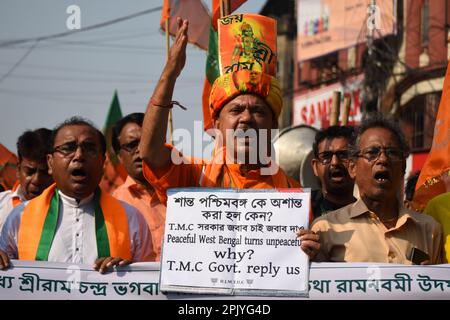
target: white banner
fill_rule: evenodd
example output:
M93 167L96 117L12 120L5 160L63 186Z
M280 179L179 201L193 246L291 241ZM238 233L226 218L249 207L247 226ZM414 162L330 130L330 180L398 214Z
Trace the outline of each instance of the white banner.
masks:
M308 273L308 257L300 248L300 242L297 238L296 232L300 229L308 227L310 192L279 192L273 189L249 190L215 189L190 189L169 189L164 241L162 254L161 290L203 293L233 293L252 295L307 295Z
M74 299L78 300L107 299L166 299L159 293L159 263L136 263L131 266L127 266L115 272L111 272L103 275L93 269L91 265L22 261L12 260L13 267L6 270L0 271L0 299Z
M0 272L0 300L21 299L21 300L38 299L66 300L71 299L111 299L115 300L134 299L138 300L167 299L259 299L262 297L214 295L172 294L164 295L159 289L159 263L136 263L114 272L103 274L94 271L90 265L77 265L58 263L19 261L12 260L13 267ZM301 297L295 297L287 299L307 299L311 300L332 299L352 300L371 299L450 299L450 265L416 266L387 264L377 265L365 263L311 263L309 279L309 298Z

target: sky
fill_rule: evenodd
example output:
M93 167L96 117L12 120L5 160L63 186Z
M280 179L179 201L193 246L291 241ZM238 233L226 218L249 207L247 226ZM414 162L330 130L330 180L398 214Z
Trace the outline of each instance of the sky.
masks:
M124 115L134 112L144 112L163 67L165 58L165 47L164 36L159 28L161 10L112 25L59 38L41 41L33 46L33 42L17 45L0 47L0 142L15 153L17 138L26 130L42 127L52 128L69 117L76 115L90 119L99 129L103 128L114 91L118 91L121 108ZM0 5L0 43L9 40L39 37L68 31L66 21L71 15L65 12L70 5L78 5L81 13L81 28L162 6L162 0L1 0ZM174 99L188 107L187 112L174 107L174 128L184 128L194 131L194 121L201 121L201 98L204 76L206 52L189 44L186 65L176 84ZM259 13L266 0L248 0L237 12ZM212 0L203 1L210 8Z

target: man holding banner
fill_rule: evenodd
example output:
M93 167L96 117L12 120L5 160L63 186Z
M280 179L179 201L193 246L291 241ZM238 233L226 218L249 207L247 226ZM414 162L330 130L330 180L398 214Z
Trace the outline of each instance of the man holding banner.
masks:
M183 156L173 147L165 144L168 114L173 105L172 96L176 81L185 64L188 24L187 20L178 19L178 31L169 53L169 57L150 101L145 115L140 146L144 175L154 188L163 204L167 202L167 189L175 187L214 187L246 189L251 188L262 189L299 187L297 183L271 161L271 129L277 129L277 119L282 109L282 96L278 82L275 77L276 56L275 37L275 20L257 15L242 15L238 14L219 19L221 75L214 83L209 100L210 115L213 119L214 129L208 132L215 137L215 147L212 160L208 162ZM256 56L260 72L253 70L253 65L244 61L233 63L231 58L234 48L232 33L226 26L237 28L243 23L253 24L254 37L264 37L265 42L261 41L261 48L254 48L254 53L262 53ZM319 247L317 235L302 231L302 246L306 253L312 255Z
M98 186L102 176L106 149L106 143L103 134L88 122L75 116L55 128L52 137L52 151L47 158L50 172L56 181L39 196L16 207L9 216L0 235L0 270L9 266L9 259L30 260L76 263L90 263L103 274L110 267L123 266L132 262L153 260L151 248L152 243L149 231L144 218L136 209L114 198L107 193L101 191Z
M431 217L404 208L400 193L406 167L406 158L409 152L405 137L396 123L379 114L370 114L360 125L356 141L352 147L352 159L349 165L349 173L354 178L359 188L360 198L354 203L329 213L315 220L311 228L320 235L321 249L316 258L317 262L327 261L334 262L368 262L414 264L442 264L442 226Z

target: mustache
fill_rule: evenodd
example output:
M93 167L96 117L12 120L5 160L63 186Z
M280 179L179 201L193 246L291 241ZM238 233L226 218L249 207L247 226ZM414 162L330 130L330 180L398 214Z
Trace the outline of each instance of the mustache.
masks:
M348 175L348 172L346 168L342 166L337 166L339 167L334 167L329 169L327 174L329 178L333 177L334 176L340 175L344 176Z

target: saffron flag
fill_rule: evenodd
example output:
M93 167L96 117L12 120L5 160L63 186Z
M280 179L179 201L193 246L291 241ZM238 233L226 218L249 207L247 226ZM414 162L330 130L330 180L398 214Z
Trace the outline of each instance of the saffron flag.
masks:
M205 131L213 127L213 121L212 121L209 109L209 97L213 83L220 75L219 63L218 46L217 19L220 19L220 2L224 0L212 0L212 19L209 28L209 33L208 52L206 61L205 72L206 76L205 78L202 96L202 105L204 129ZM227 0L229 3L230 13L235 10L247 0Z
M16 173L17 163L18 159L17 156L0 143L0 185L6 190L12 189L17 179Z
M430 200L439 194L447 192L442 177L443 174L449 174L450 168L450 62L447 69L442 91L440 103L436 119L432 146L421 172L417 182L416 189L413 200L415 207L422 211Z
M104 167L104 171L102 179L100 183L101 189L109 193L111 193L119 186L124 182L127 176L126 170L123 166L119 161L115 153L112 148L112 128L116 122L122 118L122 113L118 97L117 91L115 91L106 120L103 130L105 137L107 145L106 159Z
M169 18L169 34L175 36L177 29L176 17L180 17L189 21L188 41L193 44L204 50L208 49L208 35L210 20L210 16L208 11L203 4L201 0L164 0L160 24L161 28L165 31L165 21Z

